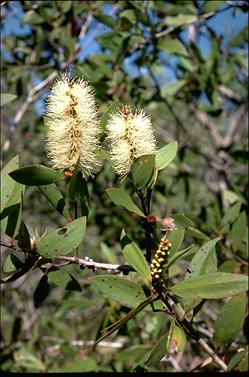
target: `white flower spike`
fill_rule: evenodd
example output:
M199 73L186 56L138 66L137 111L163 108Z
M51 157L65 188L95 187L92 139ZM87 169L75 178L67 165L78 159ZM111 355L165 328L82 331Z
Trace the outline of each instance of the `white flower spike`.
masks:
M48 157L51 161L54 168L61 169L72 172L79 157L80 169L84 178L87 179L96 173L100 164L95 152L99 147L99 135L100 131L97 116L97 110L93 94L89 85L81 79L75 78L73 79L62 75L55 83L52 88L51 93L47 101L46 121L47 129L47 141Z
M112 115L106 127L107 129L107 137L110 147L111 160L116 173L122 177L124 177L130 172L131 166L135 159L143 155L156 153L156 141L150 118L146 115L144 110L136 110L134 111L129 107L125 105L119 112Z

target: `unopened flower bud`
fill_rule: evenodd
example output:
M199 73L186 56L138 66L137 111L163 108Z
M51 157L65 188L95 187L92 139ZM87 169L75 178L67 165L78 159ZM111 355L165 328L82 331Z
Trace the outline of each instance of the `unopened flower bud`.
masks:
M174 219L171 217L165 217L162 219L162 223L161 230L164 231L170 231L175 230L177 229L175 223Z

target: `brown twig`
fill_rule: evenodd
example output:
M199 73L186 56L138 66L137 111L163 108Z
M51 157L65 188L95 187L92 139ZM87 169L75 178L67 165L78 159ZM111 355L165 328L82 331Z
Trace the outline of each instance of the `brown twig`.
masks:
M72 340L70 343L71 346L78 347L91 347L95 345L95 340ZM105 348L119 349L122 349L124 346L124 344L120 342L113 342L107 341L103 341L97 346ZM58 353L60 350L61 345L64 345L64 342L60 343L62 344L56 344L52 346L46 348L45 352L49 354L54 353ZM47 337L43 337L43 338L45 341Z
M59 261L63 261L65 263L58 264L51 262L46 263L41 265L41 269L47 269L55 267L62 267L69 264L76 264L80 265L80 267L84 268L86 267L93 270L95 273L99 269L103 270L107 270L108 272L115 273L122 273L126 275L135 270L129 265L112 264L96 262L92 259L86 256L84 259L73 256L66 256L60 255L62 256L57 256L50 259L55 259ZM0 245L5 247L10 248L17 252L28 252L27 250L23 250L12 244L6 244L1 242ZM31 255L37 255L38 258L41 257L33 251Z
M231 146L235 139L237 133L243 123L242 121L246 113L248 108L248 104L244 103L239 106L239 108L235 113L231 122L231 124L225 136L221 135L215 126L208 117L206 113L200 110L196 109L194 111L196 118L199 122L201 124L208 130L211 138L216 148L219 149L223 148L225 149Z
M227 366L213 350L205 341L204 339L200 338L198 341L198 342L205 351L211 356L214 361L222 370L226 372L227 370Z
M86 267L93 270L95 272L99 269L103 270L107 270L109 272L114 273L118 273L122 272L124 275L128 275L129 273L130 272L135 270L129 265L124 265L104 263L96 262L91 259L92 258L86 257L83 259L77 257L63 256L57 256L52 259L54 259L63 261L67 261L70 264L79 264L82 268ZM43 267L54 267L53 263L48 263L50 264L45 264L40 267Z

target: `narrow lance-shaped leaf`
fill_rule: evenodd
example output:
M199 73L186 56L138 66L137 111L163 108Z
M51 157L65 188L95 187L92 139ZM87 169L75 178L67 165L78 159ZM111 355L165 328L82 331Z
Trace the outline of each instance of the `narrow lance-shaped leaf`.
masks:
M142 156L141 156L135 160L131 167L131 173L133 184L137 189L141 189L147 185L148 184L153 173L155 160L155 155L144 155Z
M168 237L167 237L171 244L172 245L169 251L169 255L171 256L178 251L182 244L184 237L185 233L185 229L180 228L169 232L169 233Z
M95 286L97 290L106 295L111 299L118 302L123 305L132 308L136 307L140 303L146 299L146 296L142 288L139 284L132 282L119 276L100 275L98 276L94 276L90 278L91 282Z
M63 196L57 187L53 182L52 184L46 185L38 186L40 190L52 205L58 212L68 219L70 218L70 213L66 203L63 197Z
M149 367L157 366L160 361L165 355L167 351L167 342L168 336L169 335L165 334L158 340L152 349L148 359L145 364Z
M34 304L35 308L38 308L47 297L48 296L50 291L50 287L48 283L48 277L47 275L43 275L40 280L34 292L33 296Z
M100 332L105 332L101 337L96 340L96 344L103 340L104 339L120 328L130 320L134 317L141 311L146 308L147 304L148 305L157 299L156 296L152 295L151 295L137 306L136 308L132 310L123 318L119 320L113 324L109 326Z
M61 287L67 290L74 290L81 291L81 288L77 280L70 274L66 271L61 269L62 270L58 270L49 272L48 277L48 281L53 283L60 287Z
M100 120L100 124L103 130L104 130L109 119L112 113L120 107L120 103L119 99L118 99L114 101L102 115Z
M6 217L1 220L1 227L2 231L8 235L10 237L14 239L17 235L19 231L21 225L22 219L22 215L23 201L21 196L21 201L12 206L11 205L11 210ZM9 207L5 209L8 211ZM2 216L3 214L6 211L3 211ZM12 196L11 194L11 198L12 200Z
M183 281L171 287L171 291L176 295L182 297L190 298L194 298L199 297L209 299L216 299L236 295L247 290L248 290L248 280L247 276L238 274L219 272L207 274Z
M121 238L121 242L122 250L124 256L126 260L138 273L148 281L151 281L150 271L147 263L142 251L140 249L136 244L136 243L130 240L127 236L125 232L123 231Z
M245 371L248 371L248 346L247 349L241 351L236 353L230 360L227 366L227 372L233 371L238 365L239 364L244 361L246 362L246 366Z
M207 272L214 272L218 269L215 266L215 271L210 265L210 261L211 253L212 255L215 251L215 247L216 243L221 239L219 237L205 243L195 254L191 261L185 276L185 279L189 279L195 277L196 277Z
M46 185L64 179L64 173L61 171L57 171L53 169L40 165L28 165L30 166L23 167L15 170L8 174L14 179L14 180L25 185L35 186Z
M83 178L82 174L79 170L78 161L77 164L73 174L70 181L68 189L69 197L72 199L77 200L78 198L80 204L79 208L81 209L81 216L88 216L90 204L89 201L89 194L88 190L87 181Z
M159 170L161 170L165 168L173 161L175 157L177 152L178 144L176 141L173 142L163 147L157 151L156 155L155 162Z
M222 220L222 224L234 223L233 222L235 221L239 214L241 207L242 203L240 201L236 203L231 207L227 210Z
M202 245L196 252L190 263L187 271L185 275L185 280L194 278L203 274L211 273L217 271L217 258L215 248L216 243L221 239L219 237L209 241ZM183 305L185 310L188 311L195 307L201 302L201 298L196 297L195 299L189 299L183 298Z
M187 217L182 214L173 214L170 216L174 219L177 229L182 229L187 228L192 225L192 221Z
M196 246L197 245L193 244L184 249L179 251L173 254L169 259L165 268L167 268L172 265L172 263L176 261L178 259L182 258L183 256L185 257L191 255L191 254L196 252Z
M42 237L37 246L37 253L45 257L54 257L60 255L65 255L69 253L74 249L79 246L83 239L85 233L86 225L86 217L82 217L75 220L70 223L59 229L54 230L48 233L43 237Z
M119 188L108 188L110 189L106 189L106 191L109 197L116 205L121 206L125 208L131 212L133 212L139 215L140 216L145 217L145 216L141 210L136 206L128 194L123 189Z
M1 171L1 210L2 212L8 202L14 189L16 183L15 182L11 177L10 179L9 173L14 169L18 168L19 166L19 158L17 154L16 156L11 159L4 167Z
M168 84L162 86L160 90L160 95L161 93L162 98L166 98L174 95L186 85L187 81L188 80L183 79L181 80L177 80ZM180 49L179 52L180 56L181 55L180 53Z
M5 93L1 93L1 107L12 101L16 98L17 98L17 96L13 94Z
M184 350L186 342L186 336L184 331L181 327L177 325L175 321L172 322L171 330L169 334L167 345L167 354L170 355L168 356L173 355L178 352L182 352Z
M24 266L19 270L13 273L14 274L9 277L6 277L0 280L0 283L6 283L11 282L16 280L27 273L33 267L35 263L35 260L30 260L32 261L28 261L22 265Z
M218 347L226 344L233 340L239 332L243 325L245 316L246 308L246 293L242 292L241 294L234 296L226 303L225 303L220 312L215 323L214 330L213 339L215 347Z

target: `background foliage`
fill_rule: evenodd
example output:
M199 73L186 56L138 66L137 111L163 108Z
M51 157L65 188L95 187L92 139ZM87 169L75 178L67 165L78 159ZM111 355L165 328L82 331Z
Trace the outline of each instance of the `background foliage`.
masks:
M184 249L193 243L201 245L217 237L222 238L216 247L218 271L244 274L247 270L247 128L248 30L244 25L235 33L224 30L218 32L210 21L227 11L234 20L248 13L247 1L190 1L6 1L1 4L2 34L2 92L17 96L12 98L2 97L2 147L1 162L4 167L11 160L10 172L19 166L34 164L49 165L47 160L43 117L44 101L53 82L59 72L69 69L73 75L85 77L94 88L101 116L117 98L122 103L144 107L151 116L159 148L173 141L178 141L178 150L174 162L160 172L153 193L151 212L161 217L179 213L192 220L183 231L179 248ZM100 274L73 264L46 274L31 263L25 274L17 279L18 261L10 248L3 247L2 256L2 274L5 279L14 275L13 281L2 285L2 370L14 372L134 371L136 367L143 366L156 342L169 330L170 323L164 313L142 312L120 329L117 336L93 348L91 341L97 337L101 329L128 313L128 308L99 293L88 278ZM102 171L88 185L90 196L90 209L85 238L79 249L79 257L88 257L99 262L122 264L126 263L120 244L120 235L123 228L131 239L143 250L144 236L138 216L113 203L105 190L114 187L121 187L133 196L133 191L126 181L120 183L108 160L104 160ZM235 296L229 299L207 301L196 317L198 325L232 369L245 370L246 332L248 317L238 320L236 308L244 308L245 296ZM23 196L22 227L18 236L30 233L32 243L37 242L42 233L65 226L65 216L55 211L42 190L35 186L26 186ZM208 356L194 344L188 342L183 351L168 359L147 365L147 371L190 371ZM174 282L183 280L190 258L179 260L170 273ZM8 244L14 235L6 227L6 216L2 221L2 242ZM8 185L13 185L15 193L24 191L24 186L9 178ZM66 195L64 182L57 182L59 189ZM14 17L19 25L14 31L10 28ZM215 371L215 365L211 364L205 367ZM220 332L226 322L225 334ZM226 334L232 326L235 332Z

